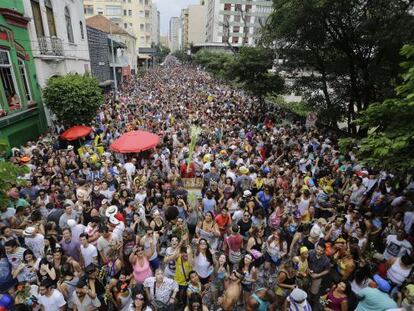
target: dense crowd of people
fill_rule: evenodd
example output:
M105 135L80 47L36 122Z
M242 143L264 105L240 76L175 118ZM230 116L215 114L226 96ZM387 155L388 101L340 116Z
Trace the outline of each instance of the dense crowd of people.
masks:
M68 144L58 139L60 130L14 150L10 162L29 167L30 172L20 178L26 182L8 190L8 206L1 207L0 250L0 307L4 310L86 311L95 310L231 310L348 311L412 310L414 290L412 245L414 241L413 183L364 166L353 150L339 151L336 135L326 130L307 127L278 108L227 86L198 69L177 65L152 69L141 78L123 82L116 101L109 95L92 123L93 133L79 144ZM136 129L149 131L160 135L160 143L154 149L136 154L119 154L111 152L109 145L123 133ZM197 136L193 132L194 126L202 130ZM192 180L196 190L187 187Z

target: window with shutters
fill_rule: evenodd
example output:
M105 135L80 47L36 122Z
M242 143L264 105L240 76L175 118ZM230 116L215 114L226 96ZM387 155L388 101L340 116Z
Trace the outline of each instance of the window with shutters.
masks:
M41 13L39 1L37 0L31 0L31 4L32 10L36 33L37 37L44 37L44 30L43 26Z

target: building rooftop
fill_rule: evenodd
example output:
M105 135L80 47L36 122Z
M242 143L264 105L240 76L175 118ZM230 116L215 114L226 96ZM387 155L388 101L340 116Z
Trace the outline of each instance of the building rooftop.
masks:
M135 36L130 33L119 26L112 22L107 18L102 15L96 15L94 16L86 19L86 22L87 26L100 30L108 34L112 31L113 34L128 35L136 39Z

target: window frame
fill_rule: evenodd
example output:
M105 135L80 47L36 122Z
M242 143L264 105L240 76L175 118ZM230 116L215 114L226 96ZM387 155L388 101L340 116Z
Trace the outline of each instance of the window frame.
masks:
M4 52L7 56L9 63L10 64L6 65L0 63L0 71L2 67L3 68L10 68L11 75L14 89L19 99L20 109L24 108L23 107L23 104L21 94L20 96L20 91L13 64L11 59L10 50L2 48L0 48L0 53ZM14 111L19 109L15 109L11 110L8 102L7 101L7 97L6 90L3 84L3 80L0 74L0 84L5 94L6 101L4 104L5 107L0 106L1 109L9 111Z
M74 44L75 42L72 23L69 7L68 9L68 6L65 6L64 12L65 18L65 23L67 35L68 42Z
M27 103L32 102L33 102L33 95L29 78L28 73L27 66L26 68L26 63L23 58L18 56L18 63L17 63L19 70L20 76L22 80L23 84L23 87L26 94L26 99ZM27 96L28 94L29 98Z

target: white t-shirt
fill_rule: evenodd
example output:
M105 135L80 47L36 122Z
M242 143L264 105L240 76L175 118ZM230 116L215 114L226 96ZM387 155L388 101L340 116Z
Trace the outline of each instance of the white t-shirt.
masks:
M48 297L44 295L40 295L38 300L40 305L43 305L44 309L48 311L59 311L60 308L66 305L66 302L63 296L58 290L54 289L53 288L52 296Z
M74 305L76 305L78 311L82 311L95 310L95 308L100 308L101 304L98 298L96 296L93 300L87 293L81 302L76 292L75 290L72 294L72 300Z
M134 164L130 162L129 162L124 165L124 169L126 170L128 175L131 176L135 174L136 168Z
M387 245L383 255L385 260L388 260L393 257L401 257L405 254L411 252L412 246L410 242L404 239L405 240L400 241L398 240L396 235L388 235L386 241L386 245Z
M44 243L44 236L41 234L37 233L35 236L31 237L30 236L26 237L25 238L25 243L28 249L30 249L34 254L36 258L40 258L43 257Z
M94 245L90 244L86 248L82 245L80 246L80 250L83 258L84 260L84 266L86 267L94 261L93 258L98 256L97 248Z

